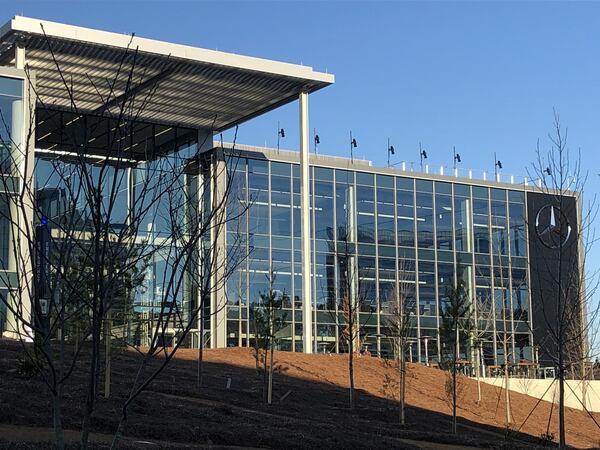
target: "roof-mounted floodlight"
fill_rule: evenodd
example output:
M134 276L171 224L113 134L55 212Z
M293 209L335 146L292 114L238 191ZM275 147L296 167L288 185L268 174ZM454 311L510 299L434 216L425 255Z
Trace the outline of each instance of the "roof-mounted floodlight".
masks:
M388 137L387 155L387 166L390 167L390 155L395 155L395 150L393 146L393 145L390 144L390 140Z
M456 153L455 148L453 145L453 156L454 168L456 171L457 163L461 163L461 158L459 153Z
M357 147L357 142L355 138L353 138L352 133L350 130L350 146L351 158L351 162L353 162L353 149Z
M281 138L285 138L285 131L284 129L280 127L280 123L278 121L277 128L277 151L279 154L280 144L280 140Z
M497 179L498 171L498 169L502 169L503 167L503 166L500 160L498 160L495 151L494 153L494 170L496 179Z
M423 160L428 158L428 156L426 150L421 148L421 144L419 141L420 164L421 166L421 171L423 171Z

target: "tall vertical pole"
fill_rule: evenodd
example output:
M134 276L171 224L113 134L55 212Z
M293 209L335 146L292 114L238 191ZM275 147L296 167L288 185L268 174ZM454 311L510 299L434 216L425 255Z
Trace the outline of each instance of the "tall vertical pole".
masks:
M457 160L456 155L455 146L453 146L453 167L456 172L457 164Z
M311 253L310 214L309 181L309 135L308 112L308 92L302 92L299 96L300 165L301 173L301 223L302 261L302 287L303 301L302 306L303 340L303 351L306 353L313 353L312 300L311 277Z
M278 120L277 125L277 152L279 155L280 143L281 132L280 123Z
M495 179L497 179L497 165L498 167L497 161L496 152L494 152L494 167Z

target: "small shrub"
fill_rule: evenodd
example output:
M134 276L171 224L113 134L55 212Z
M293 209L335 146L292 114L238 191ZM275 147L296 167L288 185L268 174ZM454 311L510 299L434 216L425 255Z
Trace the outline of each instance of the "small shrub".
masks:
M226 405L217 405L215 408L216 411L222 414L227 415L231 415L233 414L233 410L230 406Z
M555 438L554 434L548 431L540 435L539 439L540 441L540 445L544 447L551 446L553 443Z
M45 362L42 356L36 350L32 353L25 352L18 357L17 364L17 374L23 378L31 379L36 377L40 375L42 371L45 366Z
M444 387L445 395L444 399L450 410L454 409L453 408L453 377L451 372L447 372ZM465 377L457 372L456 377L456 401L457 407L463 403L465 392L466 384Z
M399 400L399 382L397 378L390 375L391 374L384 374L384 378L380 392L387 398L394 401Z

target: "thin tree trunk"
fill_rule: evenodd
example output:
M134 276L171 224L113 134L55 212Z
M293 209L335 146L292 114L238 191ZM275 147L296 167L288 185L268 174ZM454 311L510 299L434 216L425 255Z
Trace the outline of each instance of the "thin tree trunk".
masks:
M566 449L565 422L565 410L564 406L565 398L564 373L564 361L562 341L559 344L559 410L559 449Z
M270 348L270 354L269 369L268 390L268 397L267 402L270 406L272 403L272 396L273 376L273 372L274 351L273 344L271 341Z
M582 403L584 406L584 408L587 408L587 370L585 365L585 361L582 361L582 368L581 366L582 374L581 379L582 385L581 383L582 389Z
M64 449L64 436L62 426L62 407L63 385L63 381L65 357L64 353L65 351L64 314L62 307L59 303L60 299L60 278L57 277L57 281L55 289L55 303L59 308L60 312L59 323L59 359L58 376L59 382L56 388L55 395L53 395L53 425L55 436L55 444L57 449L60 450Z
M107 312L107 316L105 324L105 373L104 398L110 398L111 386L111 321L110 312Z
M456 324L456 340L454 348L453 373L452 371L453 387L453 406L452 429L452 433L455 434L457 433L457 417L456 419L457 411L457 395L456 382L457 384L456 374L457 356L459 335L458 332L458 324Z
M94 309L92 340L92 349L90 367L88 376L88 390L83 420L82 421L81 448L85 450L88 444L91 425L91 416L93 411L96 394L99 347L101 325L98 322L97 314Z
M199 314L199 320L200 324L199 329L199 339L198 356L197 379L197 386L199 390L202 387L203 381L203 359L204 337L204 328L203 307L202 303L202 308Z
M126 409L122 414L121 418L118 425L117 430L113 438L110 449L112 450L112 449L116 448L117 444L122 437L126 426L127 424L127 420Z
M508 428L512 421L511 407L510 400L510 384L509 367L509 363L510 359L508 353L508 348L506 330L506 317L505 308L503 308L503 320L504 324L503 349L505 361L504 362L505 394L505 400L506 406L505 410L506 414L506 427Z
M511 421L512 413L511 415L510 392L510 380L508 366L508 360L506 360L505 363L504 373L505 377L505 390L506 412L506 420L507 428L511 424L512 420Z
M273 367L274 353L273 318L273 311L271 311L270 318L269 335L270 333L269 340L269 346L270 356L269 365L268 388L267 402L270 406L272 403L272 394L273 372Z
M266 404L268 401L268 344L268 337L263 346L261 358L262 367L263 383L263 400Z
M406 367L404 349L403 339L401 336L400 341L401 341L400 348L400 410L400 423L403 427L405 424L405 397L406 375Z
M475 366L477 385L477 392L478 396L477 401L478 405L481 401L481 382L480 377L481 365L481 361L480 350L478 346L475 351Z
M349 395L350 409L354 409L354 378L353 355L354 351L353 332L354 332L353 327L353 322L352 320L349 337L349 357L348 361L349 377L350 388L349 389Z
M62 384L59 384L55 393L52 398L53 406L53 428L55 436L55 445L58 450L63 450L65 445L64 440L64 436L62 426Z

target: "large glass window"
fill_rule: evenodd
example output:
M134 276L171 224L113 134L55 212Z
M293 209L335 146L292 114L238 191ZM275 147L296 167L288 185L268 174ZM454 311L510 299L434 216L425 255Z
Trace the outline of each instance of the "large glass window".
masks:
M472 209L468 186L464 186L467 190L459 189L457 185L455 188L454 205L455 246L456 251L467 252L472 252Z
M529 321L529 301L527 277L525 269L512 269L512 296L513 314L514 320L523 321Z
M368 256L358 255L358 276L357 280L358 288L358 293L361 304L361 312L372 312L376 310L377 291L376 272L376 258Z
M439 311L444 311L446 308L446 304L448 300L447 294L449 289L453 288L455 283L454 270L454 265L446 263L438 263L438 270L437 274L438 282L438 296L440 300Z
M452 198L450 195L440 194L436 194L435 204L436 216L436 226L437 248L445 250L452 250L453 246L453 232L452 225L453 219ZM436 187L439 185L444 185L447 183L436 183Z
M490 254L489 215L489 200L481 198L473 198L473 219L474 241L474 251L477 253L483 253Z
M377 188L377 224L378 244L395 245L395 226L394 197L394 192L392 189L382 188Z
M374 243L375 241L375 221L374 206L375 202L374 193L374 188L370 186L362 186L358 185L356 190L357 232L357 242Z
M227 300L228 304L233 305L240 305L246 303L247 283L246 277L247 275L246 271L238 269L229 276L227 280L227 286L226 290Z
M523 257L527 256L526 237L526 232L525 209L523 203L514 203L510 202L509 207L510 237L511 255L514 257Z
M509 268L498 265L493 268L494 282L494 293L496 317L500 319L507 318L505 319L510 320L512 313L510 309L510 293L509 289L510 279Z
M292 211L291 194L291 181L289 176L281 176L271 175L271 232L272 236L291 236L292 228L292 219L291 215Z
M334 226L334 212L333 189L333 183L322 181L315 181L314 186L315 194L314 192L315 230L315 238L331 241L334 239L334 234L333 230Z
M354 196L353 178L347 171L336 171L336 211L337 241L345 241L350 239L348 224L353 222L352 216L353 212Z
M437 316L436 301L435 276L435 264L432 262L419 261L418 282L419 306L419 314L422 316Z
M16 154L18 154L13 150L21 147L24 122L23 93L23 80L5 77L0 77L0 111L1 115L0 126L0 173L11 173Z
M414 225L414 194L411 185L409 190L400 190L400 186L396 192L397 210L397 226L398 246L414 247L415 243L414 240L415 236Z
M315 264L315 285L316 283L315 301L317 308L321 310L325 309L330 310L335 310L335 268L333 264L333 257L328 256L326 259L327 264Z
M505 196L506 192L504 190L496 189L492 189L491 214L492 247L494 255L507 255L508 253L507 213Z
M249 229L250 233L267 235L269 232L269 202L268 175L257 173L249 173L248 177L249 197L249 201L251 206L249 210ZM249 160L249 169L257 161Z
M419 248L434 248L434 232L433 209L433 197L431 193L417 192L416 195L416 207L417 229L417 242Z

